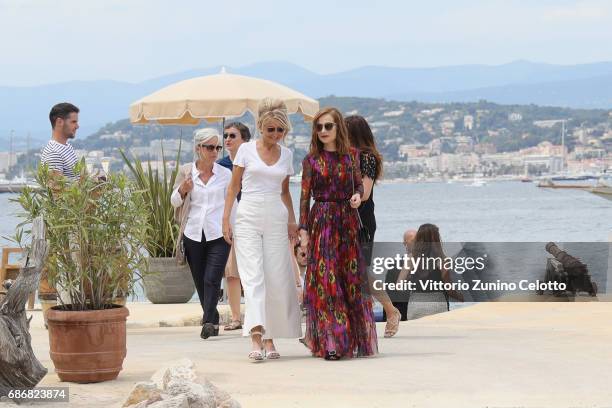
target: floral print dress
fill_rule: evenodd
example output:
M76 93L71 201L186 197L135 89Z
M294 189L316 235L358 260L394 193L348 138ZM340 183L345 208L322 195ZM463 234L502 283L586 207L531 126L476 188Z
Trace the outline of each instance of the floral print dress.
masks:
M340 155L335 152L324 151L318 156L308 154L303 161L302 186L300 205L300 226L309 232L308 260L304 285L304 304L307 314L305 343L311 350L314 356L325 357L328 352L335 352L338 357L370 356L377 353L377 339L371 299L367 292L367 277L358 239L359 223L356 210L350 207L349 200L354 191L363 194L358 152L352 148L350 155ZM310 208L310 197L314 197L314 205Z

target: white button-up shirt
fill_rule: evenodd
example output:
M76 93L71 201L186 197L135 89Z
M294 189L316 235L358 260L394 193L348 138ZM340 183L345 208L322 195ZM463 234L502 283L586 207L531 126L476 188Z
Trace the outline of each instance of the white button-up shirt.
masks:
M225 198L230 184L232 172L215 162L212 169L213 175L205 185L199 176L199 170L193 162L191 176L194 184L191 194L191 203L184 234L188 238L194 241L201 242L203 232L206 241L211 241L222 237L222 220L225 202ZM173 192L171 198L171 202L174 207L179 207L183 201L177 187Z

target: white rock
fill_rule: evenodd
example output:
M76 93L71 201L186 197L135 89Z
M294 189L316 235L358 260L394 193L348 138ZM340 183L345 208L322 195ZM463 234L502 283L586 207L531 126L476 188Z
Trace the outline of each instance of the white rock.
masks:
M147 406L147 408L191 408L187 397L183 395L180 395L175 397L157 402Z
M164 366L156 371L151 377L151 381L156 384L157 388L163 390L163 379L165 374L168 369L169 368Z
M135 405L132 405L126 408L145 408L159 401L170 398L167 395L163 394L159 394L157 395L152 397Z
M133 388L123 406L124 407L128 407L139 403L144 401L151 400L156 401L160 399L160 391L157 386L154 382L138 382Z
M194 369L186 367L170 367L166 372L163 378L163 390L167 392L168 388L168 384L175 382L181 382L183 383L188 382L192 383L198 380Z
M173 378L186 378L190 381L195 381L196 376L194 363L188 359L183 359L174 361L167 364L155 372L151 378L151 381L155 383L159 389L164 390L165 388L165 384Z
M198 382L194 363L188 359L181 359L167 364L154 373L150 382L142 382L135 385L123 407L130 408L241 408L240 404L226 392L220 389L206 379Z
M167 383L166 390L167 393L172 396L183 395L187 396L190 408L216 408L215 396L211 391L203 386L203 385L182 379L175 379Z
M198 381L198 383L202 385L206 390L214 395L216 405L219 406L224 402L231 399L230 394L223 390L217 387L205 378L203 381Z

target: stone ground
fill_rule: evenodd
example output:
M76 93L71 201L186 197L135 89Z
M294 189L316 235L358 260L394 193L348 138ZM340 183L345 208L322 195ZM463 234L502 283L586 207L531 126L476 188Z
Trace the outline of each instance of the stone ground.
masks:
M381 338L385 324L378 324L380 354L376 357L330 362L310 357L306 349L295 340L278 340L277 347L282 354L281 360L253 364L248 361L249 341L236 332L221 333L219 337L201 340L198 327L184 324L198 324L199 304L171 305L128 304L131 314L128 324L128 351L123 370L116 381L87 385L59 383L48 354L48 337L39 312L33 312L32 343L37 356L50 371L40 386L69 386L71 407L120 407L135 382L147 380L163 363L187 357L195 363L199 377L205 377L229 393L245 407L470 407L612 407L612 390L610 383L612 354L612 302L578 302L573 303L486 303L460 309L451 312L402 323L398 335L390 339Z

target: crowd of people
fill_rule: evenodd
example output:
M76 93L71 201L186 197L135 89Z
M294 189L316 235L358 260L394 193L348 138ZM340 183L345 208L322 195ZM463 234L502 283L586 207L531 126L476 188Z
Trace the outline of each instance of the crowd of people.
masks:
M203 312L201 335L203 339L218 335L220 319L217 309L223 277L232 317L223 330L241 330L251 341L250 361L277 359L281 356L273 340L280 338L297 338L316 356L331 360L374 355L379 352L372 298L380 301L386 316L385 338L397 334L400 320L405 317L405 302L393 302L385 291L375 291L368 273L376 229L374 186L383 174L383 162L371 130L365 118L355 115L344 118L338 109L331 107L320 110L313 119L310 150L302 162L302 180L299 211L296 217L288 181L294 173L292 151L282 144L292 127L283 101L267 98L259 104L256 127L260 137L253 139L248 127L238 122L228 123L221 134L213 128L198 129L194 134L194 161L180 167L170 202L177 210L180 231L179 242L191 272ZM74 177L71 169L77 159L69 142L78 127L78 108L68 103L54 106L50 116L55 135L43 151L42 162L68 177ZM434 225L426 224L417 231L409 231L405 237L406 249L424 251L441 250L439 233ZM448 279L448 271L419 271L442 281ZM242 293L245 300L245 316L242 322L240 308ZM396 279L408 279L415 274L402 271ZM229 154L218 161L224 143ZM302 334L302 315L306 328Z

